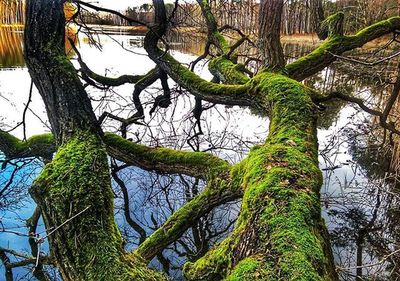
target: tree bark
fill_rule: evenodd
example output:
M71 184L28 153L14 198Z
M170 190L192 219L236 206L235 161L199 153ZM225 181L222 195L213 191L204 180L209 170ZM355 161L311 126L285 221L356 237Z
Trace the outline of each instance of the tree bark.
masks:
M318 32L321 22L324 20L324 13L322 0L310 0L311 18L313 31L316 32Z
M270 132L265 144L253 149L248 157L231 169L240 173L238 184L244 189L242 206L238 221L233 234L194 264L186 264L184 268L185 277L189 280L280 280L337 280L336 273L326 228L320 215L319 198L319 190L322 178L318 165L318 154L316 132L316 119L315 108L311 99L312 91L301 84L285 76L268 72L261 72L250 80L252 85L247 92L262 111L268 113L271 119ZM151 58L174 79L183 86L191 89L191 85L196 83L190 82L191 77L184 68L177 68L172 57L165 55L157 47L158 38L163 35L163 1L153 1L160 26L156 27L158 37L148 35L145 40L145 47ZM187 77L187 81L182 81L181 76Z
M107 156L105 146L102 140L102 133L92 109L90 101L73 66L66 56L64 48L64 34L65 22L63 10L63 0L29 0L27 4L27 18L25 32L25 57L29 72L43 99L56 141L58 149L53 161L45 167L30 189L30 193L42 211L51 253L64 280L164 280L161 274L150 271L140 258L124 253L122 237L114 220L114 208Z
M280 40L281 17L283 9L284 4L284 0L261 0L260 4L259 21L259 45L261 54L263 58L264 63L269 69L274 70L278 70L282 69L285 65L283 50Z
M307 88L295 81L281 75L269 73L263 73L258 76L260 83L260 95L266 98L265 108L270 108L270 126L269 135L265 143L258 147L252 149L249 156L241 164L240 168L244 174L241 183L244 193L240 214L233 234L195 263L185 265L184 274L188 280L265 280L338 280L325 224L320 215L319 190L322 183L322 175L318 167L318 150L316 130L316 111Z
M68 139L68 137L76 128L89 130L95 133L99 133L100 129L96 122L96 118L93 112L90 101L85 91L73 66L65 55L65 21L63 5L63 1L27 1L27 9L26 26L24 35L25 53L25 59L30 74L44 101L51 126L57 142L59 144Z

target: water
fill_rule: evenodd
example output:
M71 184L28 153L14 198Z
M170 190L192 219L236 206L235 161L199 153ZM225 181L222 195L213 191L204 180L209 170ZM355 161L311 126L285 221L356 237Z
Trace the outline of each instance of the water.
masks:
M324 173L324 183L321 190L322 214L326 221L332 237L334 255L342 280L355 280L355 276L376 280L395 280L399 278L400 254L398 250L400 241L399 222L399 195L395 175L388 173L388 164L391 154L383 149L375 148L381 136L374 127L377 121L352 106L337 102L330 105L321 115L318 134L320 143L320 166ZM268 118L253 115L247 108L215 106L203 113L202 128L204 135L192 138L197 133L191 111L194 106L194 99L169 81L173 91L173 105L166 109L158 109L153 116L148 115L154 98L161 93L160 84L155 84L141 95L146 114L144 121L145 126L135 124L130 127L128 137L154 146L160 145L181 149L196 147L200 150L208 150L233 163L243 158L251 146L264 140L267 134ZM188 177L174 176L161 176L135 168L126 168L118 172L118 176L124 180L129 194L130 214L149 234L158 226L176 209L201 190L204 184ZM21 121L31 82L23 61L20 31L0 30L0 36L9 42L0 48L0 90L1 110L0 123L2 129L13 127ZM87 64L97 73L112 76L124 74L143 74L155 66L142 49L143 36L116 33L111 37L101 34L102 51L90 46L87 39L80 38L79 50ZM237 201L219 208L186 233L179 241L164 251L164 256L169 262L163 265L176 280L180 279L179 267L187 260L194 260L206 252L215 242L219 241L231 230L240 205ZM338 89L361 94L376 104L383 101L388 90L373 75L378 72L374 69L363 76L364 71L357 68L359 77L355 77L356 71L348 65L337 64L304 82L327 92ZM16 191L1 197L1 222L8 229L25 233L24 222L33 212L34 204L27 194L28 187L42 166L36 161L20 169L17 174L19 179L9 188ZM97 116L106 111L126 117L135 112L131 99L133 85L125 85L115 89L101 90L88 88ZM48 124L43 105L36 90L34 90L27 116L26 132L27 136L48 131ZM116 218L127 241L126 248L131 249L137 246L138 236L126 222L121 189L114 181L116 200ZM194 59L193 53L199 53L202 39L197 37L194 41L171 37L175 57L186 64ZM9 233L0 233L0 246L30 253L26 237L22 237ZM286 45L285 53L295 56L308 51L311 46L297 45ZM12 175L12 166L0 172L0 189ZM108 131L118 131L119 124L107 119L103 127ZM14 275L23 279L29 277L29 267L15 271ZM199 64L196 71L207 79L211 78L204 65ZM24 128L20 126L12 133L22 138ZM388 65L382 71L391 72L394 65ZM152 267L163 267L159 262L153 260ZM361 270L356 270L359 265L367 265ZM44 229L41 221L39 232Z

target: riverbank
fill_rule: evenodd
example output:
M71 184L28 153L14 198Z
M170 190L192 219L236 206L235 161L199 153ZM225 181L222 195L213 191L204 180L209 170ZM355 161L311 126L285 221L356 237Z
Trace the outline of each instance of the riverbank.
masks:
M145 26L124 26L102 25L88 24L87 27L95 31L104 32L110 34L125 34L144 35L149 29ZM316 46L321 45L323 41L319 39L316 34L293 34L289 35L281 35L281 43L312 45ZM206 34L204 30L200 28L194 27L175 27L173 31L181 33L188 35L192 35L196 37L201 37L206 38ZM367 49L371 49L379 47L384 45L390 40L390 36L385 36L374 40L364 45L363 48ZM0 28L11 28L22 29L24 26L21 24L0 24ZM237 37L237 33L230 33L229 36L231 39ZM251 40L256 41L257 38L253 36Z
M316 34L312 33L302 34L281 35L281 43L292 43L318 46L318 45L322 44L323 40L320 40ZM110 33L125 33L144 34L149 30L144 26L119 26L97 25L86 25L92 29ZM198 37L202 37L206 38L206 33L203 29L195 27L176 27L173 29L175 32L179 32ZM386 36L379 38L365 44L362 48L376 48L385 44L390 40L390 36ZM235 33L231 33L229 37L233 38L238 35ZM257 39L253 36L252 41Z

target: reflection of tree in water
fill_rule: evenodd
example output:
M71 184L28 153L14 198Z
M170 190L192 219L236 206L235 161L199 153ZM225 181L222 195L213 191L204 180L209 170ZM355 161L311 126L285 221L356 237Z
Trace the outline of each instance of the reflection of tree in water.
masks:
M23 24L24 22L24 17L25 1L21 0L1 0L0 3L0 25L12 25Z
M149 235L167 220L169 216L182 205L189 201L203 190L204 182L183 175L163 176L130 167L118 167L114 166L113 170L122 181L118 181L113 172L115 196L117 196L116 207L122 232L127 242L127 248L135 248L141 240L141 235ZM144 127L137 127L137 135L130 135L135 142L141 138L150 138L154 146L165 146L179 148L183 147L197 151L207 151L221 155L233 163L244 156L257 139L256 135L250 141L235 131L236 121L232 119L239 109L228 108L217 106L203 112L203 134L193 137L194 120L190 119L192 105L189 96L184 96L182 101L185 107L178 106L171 111L187 111L188 118L183 119L177 118L181 114L171 114L169 109L161 116L156 115L154 120ZM214 245L225 237L232 229L237 216L238 208L238 202L224 205L216 209L201 219L179 239L164 250L162 255L158 255L152 262L152 266L160 268L167 272L177 280L181 280L181 267L187 261L195 261L201 257ZM212 115L221 115L220 132L215 132L211 128L216 120ZM163 90L156 88L154 95ZM192 149L188 144L189 138L192 145ZM130 213L125 213L128 208ZM151 95L147 98L151 101ZM127 187L127 192L123 191Z
M2 68L7 67L24 66L23 52L22 45L22 30L18 28L12 27L0 27L0 67Z
M334 198L328 194L324 200L329 200L328 209L332 238L334 244L336 256L343 280L354 280L356 276L366 278L373 277L377 280L395 280L398 276L398 255L394 253L399 240L397 219L399 202L393 192L393 180L386 173L390 165L381 165L389 162L391 153L390 149L382 150L371 150L372 146L380 143L382 135L373 120L358 120L354 118L348 121L353 124L351 130L340 131L347 141L353 140L349 145L353 156L352 161L348 164L356 172L353 178L341 179L342 192ZM375 99L387 97L381 89L389 88L386 81L376 80L369 70L364 77L356 77L363 71L354 72L346 63L337 63L328 69L304 82L315 86L325 93L336 91L342 91L348 94L369 94L371 102L380 103ZM195 260L220 238L211 238L212 234L196 240L193 234L206 233L223 229L233 221L234 215L232 221L228 220L218 226L211 224L211 230L201 231L209 220L204 218L202 226L195 226L195 230L189 231L183 240L176 243L164 252L166 259L170 261L169 267L172 271L186 260ZM344 103L334 101L324 104L325 109L321 111L320 128L327 129L337 122L339 112L343 109ZM188 200L174 192L166 193L160 186L157 195L163 195L164 199L158 198L153 204L161 206L167 206L165 196L171 196L173 201L178 198ZM297 56L307 51L307 46L300 47L287 45L285 53ZM369 143L360 139L373 130L377 131L369 139ZM384 71L393 71L393 67L378 69L374 68L371 72ZM147 227L154 228L155 220L150 218ZM168 209L160 216L166 218L173 208ZM161 179L157 178L150 186L154 186ZM222 213L218 210L217 215L227 216ZM226 233L221 232L219 237L223 237ZM179 48L186 45L175 44ZM335 173L333 169L327 172ZM174 185L169 183L169 188Z
M25 66L23 54L23 32L22 27L10 27L12 26L4 27L0 26L0 68L10 68L21 67ZM72 57L73 53L69 40L66 40L65 44L68 55ZM72 28L67 28L67 36L71 36L76 42L75 32Z
M18 0L1 0L0 3L0 68L5 67L20 66L24 65L23 59L22 46L22 25L24 21L24 1Z
M175 211L185 203L189 201L203 189L204 184L198 180L181 175L171 176L161 176L133 168L128 168L118 171L117 175L113 172L113 177L116 183L115 192L117 196L116 209L124 213L124 222L120 223L123 234L127 242L127 247L131 249L137 247L139 241L157 229ZM236 219L238 210L236 204L231 203L220 207L200 220L179 239L168 247L153 261L152 265L175 277L174 280L180 280L180 271L185 261L195 261L204 255L214 244L222 239L231 230ZM128 189L124 186L123 181L129 185ZM135 185L133 193L131 184ZM130 210L127 216L126 207ZM119 168L114 167L117 171Z
M358 113L351 115L350 127L339 132L341 136L336 138L330 148L324 148L328 151L334 147L339 151L343 145L349 147L350 157L346 163L336 163L326 169L326 180L330 181L330 185L336 186L336 190L324 195L330 224L331 237L334 247L335 256L340 266L339 270L342 280L398 280L400 276L399 203L400 193L397 172L391 168L393 141L388 133L384 133L379 126L379 122L376 118L368 119L368 116ZM387 72L386 78L394 72L396 64L392 64L371 68L363 72L363 66L354 71L355 67L340 63L335 65L338 73L347 69L345 79L352 81L357 76L355 83L346 83L342 80L339 84L346 85L345 93L355 93L366 96L370 104L377 105L382 104L390 94L392 88L387 81L377 80L373 73L382 72ZM396 110L394 109L390 118L395 119ZM348 173L339 171L341 166ZM358 75L365 72L365 76Z

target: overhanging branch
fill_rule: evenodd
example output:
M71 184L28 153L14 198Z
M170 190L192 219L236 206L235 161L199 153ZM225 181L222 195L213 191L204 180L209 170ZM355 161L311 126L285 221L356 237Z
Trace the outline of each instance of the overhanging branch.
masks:
M25 158L34 157L41 157L49 159L55 150L55 142L54 138L52 134L45 134L37 135L27 139L26 141L22 141L10 134L4 131L0 130L0 149L5 155L7 159Z
M227 173L231 166L228 162L208 153L202 152L194 152L175 150L167 148L153 148L132 142L112 133L105 133L103 139L106 145L108 154L118 160L141 168L147 170L168 174L183 174L199 178L206 179L212 178L216 175ZM26 141L22 141L8 133L0 131L0 150L5 154L8 159L35 157L44 157L51 158L52 154L56 151L56 146L52 134L44 134L31 137Z
M195 96L207 101L214 103L230 105L243 105L247 106L252 104L253 100L248 93L252 87L248 82L244 85L222 85L206 81L185 67L173 57L161 49L157 46L159 39L165 32L167 27L166 22L165 7L163 1L154 1L156 16L156 26L146 34L144 46L150 58L174 80L180 85L186 89Z
M146 170L155 171L160 173L173 174L183 174L199 178L208 179L220 174L228 173L230 166L226 161L211 154L202 152L194 152L175 150L167 148L152 148L126 140L114 134L106 133L104 139L109 155L121 161L141 168Z
M365 28L359 31L357 34L349 36L342 35L333 29L331 27L328 39L320 46L308 55L300 58L294 62L287 65L284 70L287 75L292 78L299 81L311 76L320 71L336 60L338 56L345 52L361 47L368 42L390 33L395 32L400 28L400 17L394 17L381 21Z
M89 78L105 86L113 87L120 86L126 83L130 83L132 84L136 83L145 77L148 74L142 75L122 75L118 77L113 78L100 75L91 70L88 66L83 60L81 55L79 51L76 47L74 42L69 38L70 44L74 51L77 55L77 60L80 65L80 70L83 75L83 79L88 82L87 79Z

